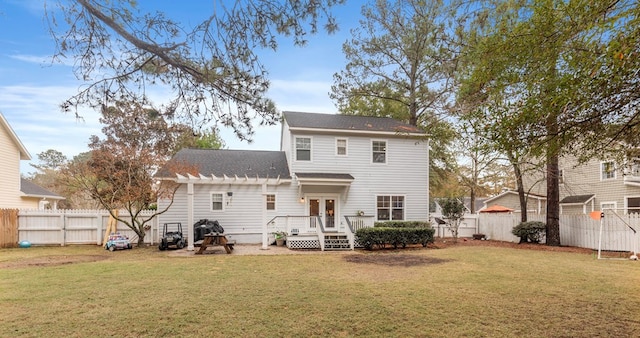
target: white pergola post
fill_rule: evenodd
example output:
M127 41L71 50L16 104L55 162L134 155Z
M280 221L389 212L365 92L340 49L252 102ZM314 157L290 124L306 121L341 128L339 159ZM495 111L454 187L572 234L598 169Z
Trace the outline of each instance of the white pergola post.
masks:
M192 227L194 223L194 186L192 182L187 183L187 201L188 203L187 216L186 235L188 243L187 250L190 251L194 251L194 235Z

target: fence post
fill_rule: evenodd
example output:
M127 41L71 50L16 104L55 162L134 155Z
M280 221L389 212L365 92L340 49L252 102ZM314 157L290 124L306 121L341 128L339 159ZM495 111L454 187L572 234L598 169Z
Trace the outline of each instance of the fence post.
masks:
M103 245L102 240L103 236L102 235L103 231L102 222L102 215L99 213L97 213L96 217L95 215L96 229L96 245L101 246L99 245Z
M65 246L66 242L66 225L65 227L66 221L66 214L63 210L63 212L59 217L61 223L60 225L61 229L61 233L62 237L61 246Z

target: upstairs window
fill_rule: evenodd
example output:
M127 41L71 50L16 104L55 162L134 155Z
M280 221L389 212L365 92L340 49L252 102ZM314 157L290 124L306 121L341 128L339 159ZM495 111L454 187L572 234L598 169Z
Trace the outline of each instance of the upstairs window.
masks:
M297 137L295 140L296 158L297 161L310 161L311 159L311 138L309 138Z
M211 196L211 209L212 211L216 211L223 210L223 194L221 193L212 193Z
M615 179L616 178L615 165L613 161L608 161L610 162L602 162L601 165L601 180Z
M563 184L564 182L564 170L562 169L560 169L558 173L558 180L559 184Z
M276 195L272 194L268 194L267 196L266 194L266 210L276 210Z
M347 139L342 139L338 138L340 139L336 139L336 155L341 156L346 156L347 154Z
M372 162L375 163L386 163L386 147L387 149L386 141L372 141Z

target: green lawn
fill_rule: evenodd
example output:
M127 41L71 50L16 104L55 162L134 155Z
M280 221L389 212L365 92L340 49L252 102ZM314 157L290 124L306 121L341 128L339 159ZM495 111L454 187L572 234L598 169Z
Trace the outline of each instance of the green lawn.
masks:
M373 252L333 253L314 255L250 256L217 254L200 256L177 256L169 252L159 252L155 247L109 253L100 247L76 246L0 250L0 336L62 337L217 336L264 337L353 337L631 337L640 334L640 262L595 260L591 254L535 251L493 247L463 246L441 249ZM407 261L414 264L387 264Z

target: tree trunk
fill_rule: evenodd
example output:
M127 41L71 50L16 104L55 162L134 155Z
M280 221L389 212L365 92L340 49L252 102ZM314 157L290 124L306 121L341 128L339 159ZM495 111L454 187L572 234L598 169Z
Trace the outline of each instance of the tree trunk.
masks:
M143 228L141 231L136 231L136 232L138 236L138 240L137 245L138 247L142 247L146 246L146 245L144 241L145 236L145 232Z
M519 164L516 159L511 153L507 153L508 158L513 167L516 178L517 189L518 193L520 206L521 210L521 222L527 222L528 218L527 211L527 200L523 183L522 172L520 169Z
M546 181L547 185L547 205L546 228L546 243L550 246L560 246L559 217L560 212L559 203L559 179L558 181L559 168L558 161L559 163L558 154L549 156L547 160L547 177Z
M559 143L556 137L558 130L558 116L556 112L556 107L552 104L548 105L550 111L546 123L546 130L548 137L546 148L546 159L547 163L546 168L547 211L546 214L546 244L549 246L560 246L559 217L560 212L559 201Z
M470 191L470 207L469 205L470 212L471 214L475 214L476 210L475 211L476 195L476 190L474 186Z

